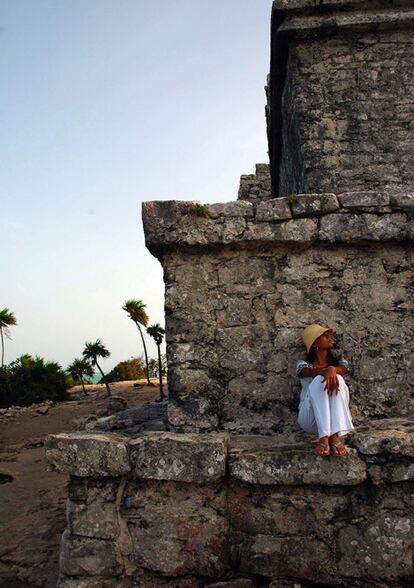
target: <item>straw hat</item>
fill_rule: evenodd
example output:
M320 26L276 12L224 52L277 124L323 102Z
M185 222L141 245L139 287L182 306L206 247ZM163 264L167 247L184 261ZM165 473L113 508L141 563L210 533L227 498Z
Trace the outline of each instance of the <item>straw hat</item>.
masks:
M303 334L303 340L308 353L310 349L315 340L322 334L327 331L332 331L332 328L323 326L316 324L311 324L304 329Z

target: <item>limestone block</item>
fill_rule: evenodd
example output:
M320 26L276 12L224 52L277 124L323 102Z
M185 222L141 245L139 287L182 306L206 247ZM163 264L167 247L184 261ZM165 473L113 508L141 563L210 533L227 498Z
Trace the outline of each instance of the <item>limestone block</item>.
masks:
M256 584L253 580L246 578L241 578L237 579L233 579L225 581L219 582L215 582L211 584L208 584L208 588L255 588Z
M237 326L225 328L218 328L216 338L216 343L219 356L220 366L235 373L244 373L249 370L265 368L266 358L271 352L271 345L268 333L264 333L261 325L256 325L252 324L245 326Z
M345 208L372 207L377 207L388 206L390 203L390 197L387 192L365 191L357 191L355 192L346 192L338 195L338 199L341 205Z
M215 219L222 217L232 217L253 218L254 214L254 208L252 203L247 201L240 200L238 201L222 203L208 204L206 205L209 213L210 218Z
M410 211L414 210L414 192L390 192L390 203L392 208L395 208Z
M280 198L275 198L258 204L256 210L256 222L267 222L278 221L292 218L292 213L289 204L289 199L285 196Z
M345 577L376 578L393 580L403 576L411 576L413 572L412 551L414 544L414 521L412 512L406 515L397 511L388 510L376 512L375 518L342 527L338 534L338 545L340 552L340 556L338 560L338 570L340 575Z
M128 524L134 547L134 562L140 567L168 576L183 576L188 575L220 577L227 565L228 520L225 515L225 491L221 484L206 486L185 484L176 482L154 482L144 479L136 488L132 482L126 492L122 511L129 520Z
M226 454L226 434L183 434L168 432L163 433L149 432L130 442L129 446L133 477L162 480L172 480L184 482L203 483L220 479L225 476Z
M60 577L57 588L133 588L132 583L132 578L112 578L98 577L82 578L78 577L76 578Z
M162 577L162 576L152 573L147 570L140 568L134 576L132 588L201 588L200 580L195 577L176 577L172 579Z
M322 194L298 194L292 196L291 203L292 212L294 217L319 215L335 211L339 209L339 204L336 195L332 193L326 193Z
M336 213L338 214L327 215L321 218L319 230L319 240L324 241L333 242L337 241L341 242L351 242L365 240L371 241L388 240L394 240L401 241L406 238L406 216L402 213L397 213L382 215L377 215L366 213L361 214L353 213Z
M120 476L130 472L130 467L125 440L121 437L114 434L99 434L77 433L67 434L63 433L49 436L46 443L46 458L52 469L75 476L86 477L98 477Z
M71 534L94 538L107 539L113 539L117 537L119 533L119 522L117 508L116 504L102 500L98 498L90 503L76 502L69 500L67 502L67 512L68 528Z
M192 398L191 395L186 395L185 397L169 398L168 407L168 421L173 430L183 432L200 432L217 430L218 426L218 422L217 404L213 402L209 397L198 397Z
M225 244L236 242L242 240L244 233L246 229L246 220L243 218L225 218L222 227L221 242Z
M398 418L394 419L381 419L378 421L371 421L370 424L360 428L353 437L353 443L363 455L369 455L388 454L414 457L414 421L410 419Z
M361 484L366 478L366 465L358 456L355 450L349 449L349 455L342 459L336 459L332 456L328 459L317 456L312 450L312 446L306 445L280 446L278 441L264 451L255 447L256 439L252 436L250 448L244 447L240 450L237 446L237 440L230 438L229 455L229 470L232 477L247 483L264 485L275 484L295 485L310 484L325 486L348 485Z
M147 517L142 517L139 524L130 524L130 531L134 545L134 561L138 565L168 576L177 576L191 574L213 576L219 576L225 569L227 526L226 520L202 509L196 516L184 517L182 513L171 510L160 512L161 517L150 521Z
M388 463L379 465L375 464L368 464L368 478L375 484L379 484L400 482L414 480L414 462L410 461L396 462L392 460Z
M266 222L257 223L248 221L246 230L243 236L243 240L250 241L270 241L274 242L281 241L291 242L295 243L300 242L306 243L315 241L317 239L318 231L316 220L309 218L295 219L283 222L277 224Z
M277 537L266 535L257 535L250 538L246 538L240 549L240 572L258 574L262 576L289 576L310 581L322 581L327 579L328 564L332 556L329 547L323 542L314 538L304 536L290 537Z
M120 555L117 551L115 543L111 541L74 536L71 536L67 530L62 535L60 558L60 571L69 576L105 576L112 577L120 576L123 571L123 567Z

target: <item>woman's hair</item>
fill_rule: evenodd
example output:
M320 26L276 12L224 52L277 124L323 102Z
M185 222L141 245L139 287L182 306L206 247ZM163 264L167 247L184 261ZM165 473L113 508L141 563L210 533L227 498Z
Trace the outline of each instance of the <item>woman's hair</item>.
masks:
M340 358L336 356L337 355L333 353L329 347L327 350L328 365L337 366L339 365ZM307 354L306 359L307 362L313 363L316 357L316 352L314 347L312 346Z

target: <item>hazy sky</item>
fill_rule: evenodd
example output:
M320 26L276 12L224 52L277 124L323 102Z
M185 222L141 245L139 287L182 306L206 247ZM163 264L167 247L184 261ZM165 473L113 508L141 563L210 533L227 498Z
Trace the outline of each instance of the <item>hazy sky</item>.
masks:
M102 339L112 353L104 368L142 352L137 330L121 307L128 297L145 301L151 322L164 323L162 266L145 248L140 205L145 200L182 199L208 203L236 200L240 174L253 173L255 162L267 162L264 108L264 85L269 66L270 0L0 0L0 111L2 134L0 149L1 230L0 265L0 308L7 307L15 312L19 325L12 329L12 341L6 341L6 363L26 352L60 362L64 367L81 353L85 340ZM156 357L156 345L149 342L150 355Z

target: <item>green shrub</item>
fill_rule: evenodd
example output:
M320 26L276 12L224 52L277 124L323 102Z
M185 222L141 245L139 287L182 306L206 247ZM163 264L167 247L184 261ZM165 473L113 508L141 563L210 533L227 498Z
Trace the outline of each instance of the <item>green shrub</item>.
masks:
M100 383L108 382L108 383L120 381L127 381L140 379L146 377L143 357L136 357L119 363L103 378L100 381Z
M29 355L24 355L14 362L7 366L0 368L0 407L4 408L12 405L25 406L35 403L39 403L45 400L59 401L67 398L67 393L68 383L66 374L58 363L52 362L47 362L43 359L39 357L34 358Z

